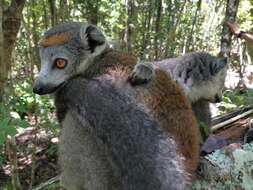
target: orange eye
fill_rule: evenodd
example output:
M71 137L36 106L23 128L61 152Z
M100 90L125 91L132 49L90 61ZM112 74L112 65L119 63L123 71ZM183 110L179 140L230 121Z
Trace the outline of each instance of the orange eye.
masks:
M67 60L59 58L54 61L55 66L59 69L61 69L65 68L67 64Z

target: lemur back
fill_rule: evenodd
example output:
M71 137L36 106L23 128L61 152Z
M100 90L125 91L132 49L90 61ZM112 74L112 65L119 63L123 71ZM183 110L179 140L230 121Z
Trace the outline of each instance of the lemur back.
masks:
M179 151L186 157L186 166L189 173L193 174L197 166L198 150L199 145L196 141L199 137L199 132L196 126L195 120L188 101L186 97L183 94L179 86L169 77L165 71L158 69L156 71L156 78L149 84L144 87L136 85L133 92L132 85L130 89L125 87L125 83L119 82L115 79L114 83L123 89L127 88L127 91L132 91L136 99L145 106L150 114L160 122L162 127L172 134L176 138L176 142L179 142ZM100 65L101 74L121 78L126 82L132 71L134 66L137 62L135 58L126 54L114 50L110 50L99 57L97 65ZM91 69L87 69L88 73L95 73L89 71L93 69L91 66ZM187 127L190 131L184 132L184 131ZM186 112L190 112L188 116Z
M199 157L199 134L195 119L189 103L176 83L163 71L158 69L156 73L156 79L146 85L133 87L127 80L133 68L137 61L134 57L109 49L103 34L96 26L79 23L70 23L58 26L46 32L45 38L42 42L41 52L42 66L39 76L34 85L34 93L43 94L55 92L55 103L57 110L57 117L62 126L60 141L59 158L62 171L61 180L65 188L69 190L164 190L172 189L179 190L185 189L196 169Z

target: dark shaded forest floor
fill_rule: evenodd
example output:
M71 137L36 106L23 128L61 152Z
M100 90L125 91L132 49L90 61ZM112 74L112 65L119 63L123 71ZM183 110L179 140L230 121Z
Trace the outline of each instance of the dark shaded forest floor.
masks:
M52 136L52 134L48 133L44 130L39 131L34 128L28 128L21 134L16 137L18 165L18 171L20 179L21 184L24 189L29 189L33 177L33 187L34 187L58 175L59 173L59 168L57 164L57 149L58 139ZM9 161L3 163L3 167L0 170L0 189L4 189L2 188L9 185L6 184L11 183L11 165Z

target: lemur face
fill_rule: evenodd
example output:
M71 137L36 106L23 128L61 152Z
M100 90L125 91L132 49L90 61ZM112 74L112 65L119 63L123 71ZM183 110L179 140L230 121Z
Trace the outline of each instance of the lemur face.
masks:
M205 69L210 69L207 71L211 74L208 80L202 80L198 82L195 81L195 85L194 83L189 90L186 88L187 89L186 93L188 97L191 101L192 103L198 101L199 99L203 99L209 101L207 102L216 103L221 102L223 93L225 80L228 67L227 59L225 58L218 58L210 62L208 66L207 64Z
M58 46L56 47L52 47L42 48L40 49L41 69L38 77L34 85L34 92L39 94L41 94L39 95L52 93L65 83L69 78L75 74L75 63L78 57L76 57L64 47L62 46Z
M90 65L95 57L102 53L107 46L107 43L103 34L96 26L90 25L86 25L79 23L67 23L55 27L51 29L45 33L45 39L41 42L40 53L41 65L41 69L37 79L36 79L33 90L35 94L36 93L41 95L45 94L49 94L54 92L62 86L71 78L79 74L82 74Z

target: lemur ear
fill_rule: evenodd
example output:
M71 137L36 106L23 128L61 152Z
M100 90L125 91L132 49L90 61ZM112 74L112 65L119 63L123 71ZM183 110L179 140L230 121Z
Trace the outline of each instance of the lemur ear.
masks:
M80 30L80 35L82 43L86 46L88 46L91 52L92 53L96 52L96 49L101 46L106 44L106 39L104 35L100 29L94 25L89 24L89 25L82 26Z

